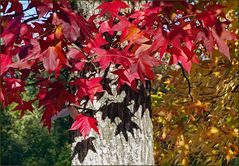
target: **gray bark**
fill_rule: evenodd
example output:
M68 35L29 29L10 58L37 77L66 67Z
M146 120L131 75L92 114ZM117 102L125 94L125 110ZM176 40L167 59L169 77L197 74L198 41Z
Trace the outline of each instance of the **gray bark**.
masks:
M146 108L142 106L149 103L143 103L146 102L151 102L147 100L141 101L141 105L138 110L134 110L134 105L141 96L134 96L130 99L131 101L131 105L127 105L130 111L135 116L132 116L132 121L138 125L139 129L138 130L136 126L133 130L133 133L126 131L128 139L127 142L125 136L122 132L116 135L117 127L121 122L120 118L116 118L113 124L108 117L104 120L102 120L102 111L97 112L96 117L97 118L100 135L96 134L93 130L85 141L82 136L76 135L72 144L72 149L74 156L72 160L72 165L154 165L153 146L153 136L152 123L149 110L142 110ZM113 85L110 87L113 88L113 96L106 93L103 96L98 102L94 102L93 105L88 104L88 107L97 110L101 108L107 104L108 105L110 104L109 100L114 103L121 103L125 98L128 92L123 91L120 95L117 95L116 87ZM88 16L94 12L92 9L96 8L100 1L84 1L77 1L77 5L79 10L84 16ZM111 109L112 112L117 110ZM142 115L142 111L144 111L143 117ZM77 148L76 147L77 145L81 145ZM96 139L91 139L94 137ZM124 112L125 110L121 110ZM80 156L77 155L84 155Z
M135 117L133 117L133 121L138 125L140 129L134 129L134 136L129 132L127 132L128 138L128 142L122 133L115 135L116 131L116 127L121 121L118 119L116 119L116 124L112 123L109 118L102 120L102 116L101 112L97 112L97 119L99 123L100 136L93 132L91 133L89 137L94 136L96 139L92 141L96 151L96 154L93 150L89 150L83 162L81 163L78 158L78 154L74 156L72 161L72 165L154 165L153 148L153 138L152 133L153 133L151 120L148 109L141 118L142 109L141 105L139 109L135 114ZM114 97L106 94L101 98L101 100L94 104L94 108L98 109L105 104L104 100L110 98L115 100L112 102L122 102L123 98L125 97L125 93L121 93L123 94ZM79 137L75 137L75 141L72 145L72 149L73 151L77 143L83 141L83 138L78 136ZM132 100L132 105L128 106L133 113L133 108L134 100ZM114 109L110 111L115 111Z

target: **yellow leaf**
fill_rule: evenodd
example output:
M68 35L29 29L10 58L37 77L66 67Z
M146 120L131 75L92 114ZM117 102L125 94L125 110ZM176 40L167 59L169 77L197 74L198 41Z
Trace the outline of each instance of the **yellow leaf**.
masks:
M221 73L217 71L213 72L213 73L216 77L220 77L221 75Z
M220 131L215 127L211 127L210 132L212 134L216 134Z
M227 149L226 156L227 162L228 162L234 157L234 153L230 148L228 151Z
M185 158L184 157L181 163L181 165L187 165L187 159Z

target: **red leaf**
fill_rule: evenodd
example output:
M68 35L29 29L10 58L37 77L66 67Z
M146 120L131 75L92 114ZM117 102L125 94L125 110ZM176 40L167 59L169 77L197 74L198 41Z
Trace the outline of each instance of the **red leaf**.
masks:
M78 38L82 41L90 37L92 37L92 31L94 30L94 26L85 20L81 15L77 14L69 9L61 7L60 14L59 12L57 16L56 14L54 15L53 13L53 24L55 25L59 25L60 23L62 27L62 31L65 37L66 38L72 42L76 41Z
M66 54L66 56L70 59L75 59L80 60L78 59L82 60L80 59L86 59L83 53L78 50L75 48L69 48L69 50Z
M61 42L60 42L55 46L49 46L47 50L45 50L42 54L43 65L46 70L50 73L50 72L54 71L58 72L56 71L60 70L60 68L62 64L67 65L69 65L68 61L62 51Z
M97 126L97 122L95 118L83 115L84 114L80 114L75 117L75 122L74 122L69 130L78 130L79 128L80 132L84 138L85 139L89 134L92 128L93 129L99 134L99 131Z
M122 85L126 84L132 88L133 90L137 91L137 84L136 79L139 79L139 77L138 73L134 72L136 73L131 73L127 70L123 69L119 69L113 72L113 73L117 75L118 75L118 85L117 89L119 90Z
M143 31L142 31L138 28L134 26L130 26L130 27L125 28L122 33L120 40L121 43L127 40L129 41L129 43L127 47L128 49L132 43L141 44L146 42L150 40L149 39L145 37Z
M6 54L0 54L0 64L1 62L0 67L0 76L5 73L8 69L10 64L12 63L12 59L10 55Z
M112 29L109 25L107 21L104 21L104 22L100 24L99 31L101 33L107 32L111 35L113 35L114 31L113 29L112 31Z
M126 8L129 6L124 2L123 2L120 0L115 0L112 2L105 2L98 6L97 9L101 9L101 10L99 14L99 16L103 16L104 14L108 13L112 16L117 16L119 11L121 10L119 9Z
M50 132L52 124L52 121L51 120L53 116L57 114L57 112L59 112L53 104L50 103L45 105L45 109L43 113L41 121L43 124L43 126L47 126L49 132Z
M191 61L195 63L199 63L198 59L197 58L195 53L187 47L186 46L182 46L181 48L183 52L183 54L185 54L187 56L188 60L186 61Z
M128 66L133 62L130 61L132 61L127 52L124 50L119 51L118 49L104 50L106 49L97 48L93 48L94 51L97 55L96 59L93 61L98 62L99 62L101 67L103 70L107 68L111 62L115 64L120 64L124 67L126 68Z
M101 34L96 34L94 37L94 41L92 38L89 44L88 42L88 47L91 48L99 48L104 45L108 44L108 42L103 38Z
M18 68L19 70L26 69L31 69L32 65L36 62L33 60L28 60L26 61L19 61L14 63L9 66L10 67L14 68Z
M39 58L40 56L41 51L40 42L39 44L38 40L34 39L30 39L30 44L28 52L28 55L26 59L29 60L35 59L34 60Z
M21 103L22 101L21 92L24 91L24 86L25 84L21 80L13 78L3 78L3 81L6 83L4 87L3 85L2 92L2 93L4 97L4 99L3 99L6 105L13 103L11 102Z
M40 100L44 99L48 91L47 88L40 88L39 91L38 95L37 93L37 98Z
M226 42L221 39L213 29L212 30L212 34L217 44L219 51L223 54L230 60L230 53L229 48L226 43Z
M159 50L160 50L160 58L162 58L168 44L168 39L164 38L166 37L164 36L161 28L159 28L156 32L152 34L154 38L153 42L150 49L149 48L149 52L155 52Z
M63 84L59 82L54 82L56 83L50 83L49 82L48 87L52 89L50 91L46 91L48 90L44 88L40 89L38 96L40 100L40 105L42 105L46 104L50 102L51 103L59 110L64 106L66 101L73 103L75 102L75 96L67 92L64 85Z
M78 79L71 83L74 85L80 86L79 87L79 88L77 92L78 101L79 99L80 101L83 97L88 96L92 102L93 100L93 99L96 93L101 92L103 92L104 91L101 84L100 83L100 82L102 78L100 77L95 77L97 78L87 79Z
M18 58L18 61L14 63L13 63L9 66L13 68L18 68L19 70L26 69L31 69L31 68L38 58L40 58L41 54L41 48L39 42L35 39L30 39L30 41L27 45L26 44L20 52L19 55L20 57L21 53L24 57L26 54L26 57L20 60Z
M230 51L228 46L227 45L226 41L229 40L235 40L236 38L235 34L234 34L231 32L227 30L226 29L226 24L219 24L219 23L215 25L211 30L212 35L214 38L217 44L219 51L223 54L230 60ZM219 32L215 31L218 29L222 30Z
M41 46L40 46L41 44L37 41L39 40L34 39L30 39L30 41L25 42L25 45L21 47L20 51L19 52L19 56L22 61L36 60L37 59L42 55L40 55L41 51Z
M128 20L126 17L121 16L117 16L117 17L119 20L119 22L113 26L111 30L116 31L121 31L121 32L127 27L133 26L132 25Z
M189 60L186 54L180 49L176 47L172 47L168 49L168 52L172 54L169 64L178 64L176 63L181 62L182 65L189 74L191 69L192 64L191 60L195 60L193 59Z
M18 106L13 109L16 110L20 110L21 111L20 116L21 117L23 117L24 116L26 111L28 110L32 112L33 110L33 109L32 105L35 100L31 100L27 102L23 101L21 103L20 102Z
M5 99L2 87L0 85L0 103L2 103L2 105L5 109L5 105L6 107Z
M6 27L5 27L3 32L0 36L2 38L3 38L4 43L6 46L10 46L11 45L16 41L17 37L17 36L20 32L21 26L21 19L23 15L22 13L21 15L20 15L14 19L8 22Z
M215 42L212 35L211 31L206 31L208 30L204 29L204 32L199 32L196 37L196 41L201 41L203 42L205 47L206 47L206 49L211 56L212 54L215 46ZM205 31L207 34L209 35L205 35L205 33Z
M18 1L14 0L10 0L11 4L11 6L7 11L7 13L10 13L16 11L14 12L20 13L21 12L23 8L21 3Z
M75 96L67 92L64 85L59 82L55 82L57 83L50 83L49 82L48 87L52 89L50 91L46 91L48 90L44 88L41 88L39 94L37 95L39 100L40 100L39 104L40 106L44 106L44 112L42 118L43 125L48 127L48 131L49 130L51 129L52 117L62 110L61 109L65 106L66 102L75 103Z
M207 10L209 11L204 11L201 13L197 14L196 18L199 20L203 21L204 26L207 27L211 27L215 24L217 20L217 16L221 13L222 13L222 10L223 6L219 5L209 5L211 6L207 6Z
M82 71L83 68L85 64L85 62L79 62L75 64L75 68L80 71Z
M135 51L136 58L135 63L132 64L130 68L130 73L134 73L136 72L138 73L141 80L144 85L145 85L145 76L149 79L154 79L154 74L152 68L153 67L159 64L159 59L158 61L155 57L151 56L148 55L147 51L150 47L149 45L143 44Z
M47 12L52 10L53 9L53 5L52 0L31 0L31 4L30 2L29 7L36 7L36 9L38 13L40 18L46 14Z

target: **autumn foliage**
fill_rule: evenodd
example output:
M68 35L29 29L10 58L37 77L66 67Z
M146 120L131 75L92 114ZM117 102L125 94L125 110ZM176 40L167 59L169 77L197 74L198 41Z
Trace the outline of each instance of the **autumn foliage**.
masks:
M149 80L153 80L155 76L153 68L158 68L164 66L178 66L182 69L184 76L197 70L191 65L196 64L203 65L207 58L213 58L215 51L229 63L233 60L230 54L230 48L227 41L237 40L236 34L227 29L231 22L226 16L223 5L204 2L200 4L181 1L155 1L144 4L138 9L134 9L122 1L103 2L92 16L85 18L71 9L71 2L66 0L31 0L27 8L23 9L22 5L18 0L0 1L1 7L1 51L0 58L1 62L0 71L0 94L1 106L5 107L13 102L18 103L14 110L21 110L21 117L28 110L32 111L35 103L43 109L42 116L42 124L51 130L52 117L60 113L64 107L73 106L84 110L79 115L75 116L75 120L70 130L79 130L83 137L87 136L92 129L98 133L97 122L94 116L95 111L84 109L85 102L93 102L98 100L104 92L112 90L105 85L116 81L117 91L121 91L123 86L127 86L137 93L139 85L145 86ZM197 98L196 103L187 105L186 114L193 107L195 114L204 114L208 109L205 102L201 103L201 98ZM27 87L34 87L37 91L34 98L24 101L22 96L27 92ZM181 113L173 107L164 107L160 112L171 111L170 116L177 116ZM166 139L170 129L165 128L161 139ZM26 11L34 8L37 12L30 16ZM178 73L174 72L175 76L170 76L170 81L177 78ZM115 79L107 80L109 74L115 75ZM188 119L194 121L193 116ZM187 163L188 158L184 157ZM187 92L187 88L183 90ZM181 137L181 141L185 138Z

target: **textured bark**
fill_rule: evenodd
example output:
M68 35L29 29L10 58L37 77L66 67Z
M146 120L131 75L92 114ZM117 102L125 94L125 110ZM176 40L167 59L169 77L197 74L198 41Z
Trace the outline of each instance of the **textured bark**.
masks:
M82 163L81 164L78 158L78 154L75 155L72 161L73 165L131 165L150 165L154 164L153 151L152 123L150 118L149 111L145 111L143 117L141 117L142 110L142 106L140 106L139 110L135 112L135 117L133 117L133 121L138 125L140 129L134 129L134 138L131 133L127 132L128 138L128 142L122 133L115 135L116 131L116 126L120 123L120 119L116 119L116 124L110 122L108 118L102 121L102 113L100 112L97 113L97 119L99 123L100 136L93 132L89 137L94 136L96 139L92 141L95 149L96 153L91 149L89 149L87 154ZM108 97L113 98L113 96L105 95L101 100L94 104L94 108L98 109L105 104L104 100L107 100ZM73 151L78 142L82 142L84 138L77 136L79 137L75 137L75 141L72 146ZM125 92L115 98L113 102L121 102L125 96ZM133 113L133 104L128 106ZM84 147L85 149L87 151L87 147ZM115 111L114 109L110 111Z
M130 109L122 110L123 114L130 110L131 113L134 114L131 119L138 125L134 126L132 130L126 131L128 141L125 140L127 139L122 131L121 133L116 135L117 131L117 127L121 124L120 118L116 118L114 123L107 117L102 121L102 111L100 111L96 114L99 126L100 136L93 132L90 135L86 141L80 136L76 133L72 147L73 154L72 165L154 165L153 148L153 135L152 122L150 116L150 112L145 105L150 106L150 100L145 99L150 98L148 92L147 94L143 93L139 94L139 96L135 95L129 95L130 91L124 91L119 95L117 95L115 86L111 84L111 88L113 88L113 96L106 93L103 96L98 102L93 103L93 105L89 105L87 106L97 110L105 106L110 105L109 98L112 103L122 103L125 98L128 97L131 104L127 106ZM86 17L92 14L100 1L76 1L76 5L80 13ZM136 111L134 106L136 102L141 105ZM109 112L113 112L117 110L109 108ZM128 119L127 114L124 114L125 118ZM128 123L125 127L130 124ZM96 139L91 139L94 137Z

